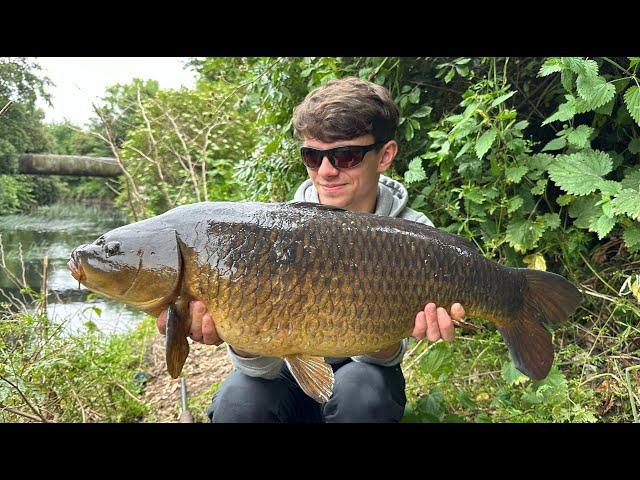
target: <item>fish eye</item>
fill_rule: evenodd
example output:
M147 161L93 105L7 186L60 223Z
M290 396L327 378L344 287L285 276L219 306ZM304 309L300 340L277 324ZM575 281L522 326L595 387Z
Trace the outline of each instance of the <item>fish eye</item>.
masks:
M107 243L104 248L105 251L108 256L114 255L120 252L120 243L115 241L114 241Z

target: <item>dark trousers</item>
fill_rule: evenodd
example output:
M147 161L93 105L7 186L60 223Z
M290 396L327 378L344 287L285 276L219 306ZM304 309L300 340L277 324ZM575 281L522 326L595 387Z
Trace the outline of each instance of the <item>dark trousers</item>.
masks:
M405 380L400 366L386 367L349 360L343 363L332 366L334 371L334 387L332 396L326 404L320 404L305 394L296 383L287 367L283 366L280 376L272 380L248 376L236 370L227 377L213 397L212 403L207 412L212 423L225 422L399 422L403 415L406 402L405 389Z

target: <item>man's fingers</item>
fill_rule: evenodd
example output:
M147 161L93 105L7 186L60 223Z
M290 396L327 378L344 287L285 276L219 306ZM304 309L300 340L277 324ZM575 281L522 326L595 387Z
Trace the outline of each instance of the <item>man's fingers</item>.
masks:
M462 320L466 314L464 309L460 303L454 303L451 307L451 318L457 320Z
M427 337L429 341L434 342L441 338L438 322L436 310L436 305L433 303L428 303L424 310L426 319L427 327Z
M222 342L218 335L211 315L208 313L203 316L202 322L202 326L203 340L205 344L212 345L218 345Z
M427 326L426 321L425 312L421 310L416 316L414 329L411 335L418 340L422 340L426 336L426 332Z
M166 335L167 312L165 309L156 319L157 328L162 335Z
M190 336L194 341L201 342L203 337L202 324L203 317L206 310L206 308L202 302L198 301L192 301L189 306L191 321L190 332Z
M437 310L437 323L439 327L439 331L441 338L445 341L450 341L454 339L454 326L452 321L449 315L444 308L440 307Z

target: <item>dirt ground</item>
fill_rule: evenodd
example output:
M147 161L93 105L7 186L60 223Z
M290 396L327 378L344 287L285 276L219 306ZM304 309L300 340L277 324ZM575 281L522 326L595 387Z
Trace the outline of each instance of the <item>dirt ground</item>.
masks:
M210 400L210 396L205 393L222 380L232 371L232 365L227 353L226 346L222 345L218 347L192 342L190 339L190 352L183 369L182 375L185 379L191 411L197 423L207 420L203 412ZM180 413L181 396L180 391L180 379L172 379L166 370L165 355L165 336L157 335L148 347L146 357L147 364L145 372L150 375L143 392L142 399L149 407L150 413L141 421L146 422L176 422Z

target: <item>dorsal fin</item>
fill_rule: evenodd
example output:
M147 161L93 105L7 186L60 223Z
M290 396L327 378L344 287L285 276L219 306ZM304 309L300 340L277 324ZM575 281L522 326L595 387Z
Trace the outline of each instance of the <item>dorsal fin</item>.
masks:
M348 211L342 208L334 206L317 203L311 202L294 201L286 204L294 207L307 208L312 208L328 210L339 211Z

